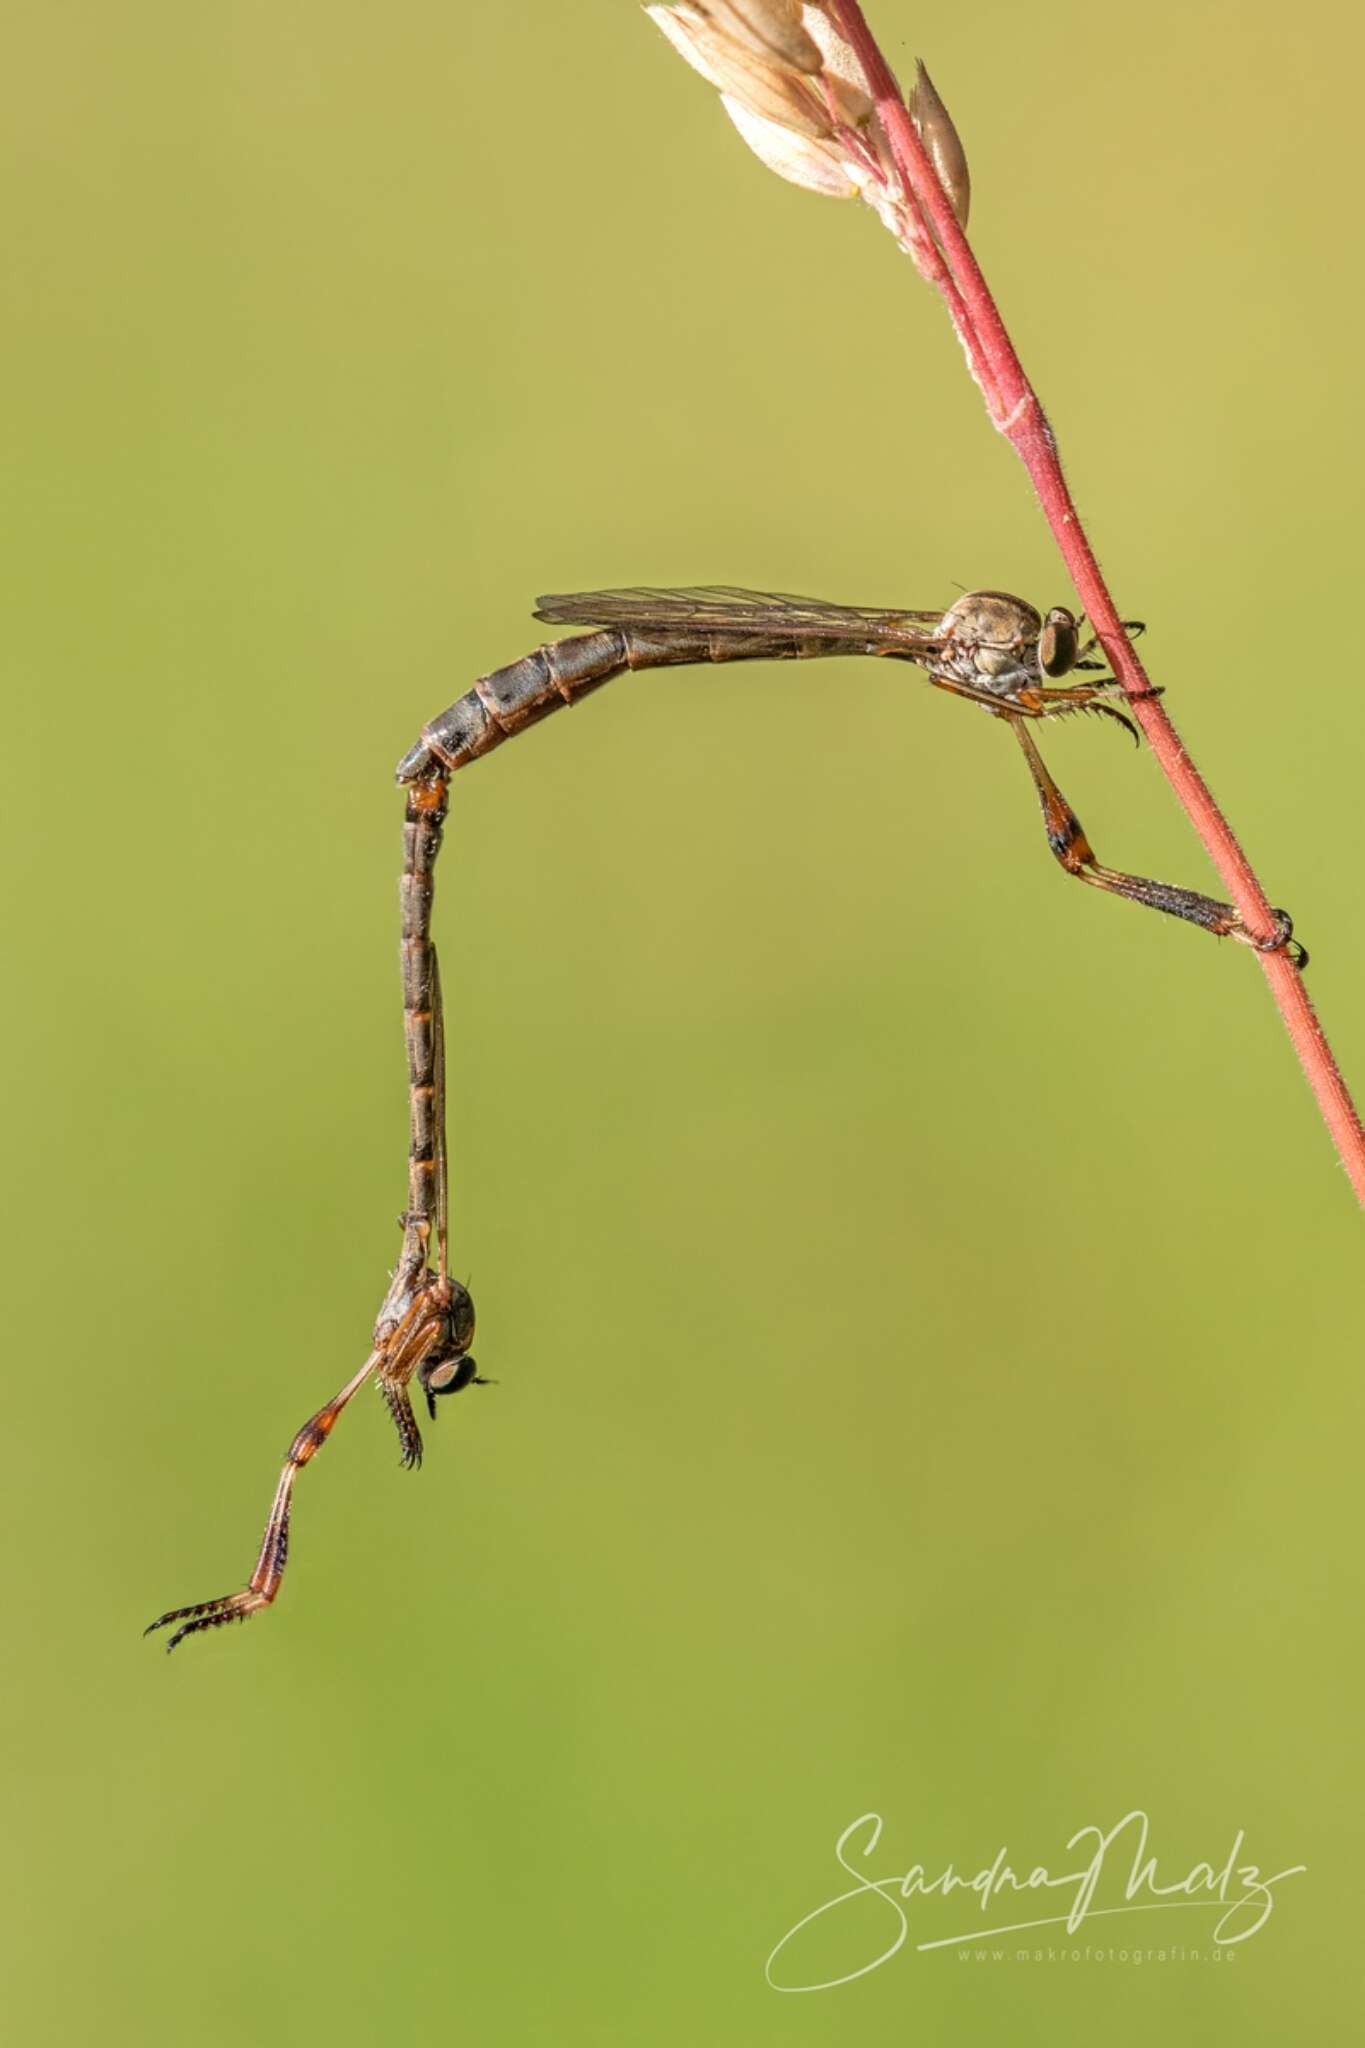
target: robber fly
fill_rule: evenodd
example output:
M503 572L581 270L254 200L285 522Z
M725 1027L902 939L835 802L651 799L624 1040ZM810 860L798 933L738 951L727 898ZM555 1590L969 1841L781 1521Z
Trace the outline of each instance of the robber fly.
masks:
M907 661L924 670L933 686L970 701L1011 726L1040 799L1049 848L1066 872L1092 886L1264 951L1290 946L1300 967L1308 956L1292 940L1292 921L1280 910L1270 938L1254 938L1234 907L1198 892L1108 868L1098 861L1077 817L1043 762L1030 728L1039 721L1082 712L1098 713L1137 733L1114 700L1123 695L1069 609L1054 606L1046 615L1009 593L986 590L968 593L943 612L848 607L797 596L711 586L680 589L635 588L541 597L534 616L548 624L595 624L599 630L554 641L487 676L430 722L395 772L409 786L447 775L622 672L665 666L864 655ZM1059 679L1075 673L1087 679L1064 684Z
M147 1632L177 1623L166 1647L173 1650L186 1636L246 1618L275 1601L287 1562L293 1490L297 1476L323 1446L345 1407L372 1377L397 1428L402 1464L412 1469L421 1463L423 1444L408 1390L415 1376L424 1394L429 1416L435 1419L437 1399L484 1382L469 1354L476 1319L470 1293L449 1274L444 1031L439 966L430 933L434 871L446 810L445 780L437 774L409 792L404 834L404 865L401 885L404 1010L409 1082L409 1193L401 1257L375 1326L370 1354L348 1383L298 1431L289 1450L274 1497L255 1568L245 1589L167 1612ZM435 1234L436 1268L428 1263Z

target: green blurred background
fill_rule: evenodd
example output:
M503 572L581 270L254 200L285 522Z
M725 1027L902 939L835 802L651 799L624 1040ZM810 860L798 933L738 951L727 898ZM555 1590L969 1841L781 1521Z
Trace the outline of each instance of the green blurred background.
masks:
M159 1608L241 1582L292 1430L359 1362L397 1240L406 1134L395 944L400 812L390 767L429 714L534 641L537 590L710 578L927 607L984 582L1055 603L1071 596L1022 472L985 420L940 310L870 215L780 185L633 7L237 0L215 7L50 0L13 10L3 85L7 995L3 1025L9 1349L6 2032L25 2043L563 2042L1248 2041L1340 2037L1358 2008L1359 1236L1353 1203L1252 959L1063 882L1007 738L903 669L856 663L679 673L621 683L459 779L436 905L453 1039L455 1255L474 1285L488 1389L445 1408L414 1478L368 1396L300 1487L290 1579L270 1616L164 1655L138 1631ZM975 242L1058 429L1079 501L1186 737L1314 955L1311 986L1348 1073L1365 1080L1355 591L1361 545L1358 8L884 4L873 15L902 74L925 56L971 150ZM1029 1969L911 1953L839 1992L786 1999L763 1981L770 1946L836 1886L832 1840L865 1809L886 1816L881 1869L1066 1861L1065 1837L1138 1805L1170 1874L1227 1853L1309 1867L1235 1964ZM1149 756L1081 720L1048 753L1107 860L1200 886L1210 871ZM911 1942L972 1923L921 1904ZM1120 1920L1082 1939L1152 1939Z

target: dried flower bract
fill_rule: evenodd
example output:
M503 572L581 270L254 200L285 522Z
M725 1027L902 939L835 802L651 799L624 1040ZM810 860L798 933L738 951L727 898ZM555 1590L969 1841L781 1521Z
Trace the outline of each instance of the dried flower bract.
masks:
M841 198L857 197L859 190L835 139L810 139L754 114L746 105L723 93L721 103L740 135L756 156L770 169L785 180L822 195Z
M898 175L859 59L825 7L791 0L676 0L676 4L650 5L645 11L689 64L721 92L724 109L749 148L777 175L806 189L832 197L860 196L873 208L926 275L933 275L940 260L917 201ZM960 224L965 224L970 188L966 159L952 122L922 65L908 108Z
M759 55L777 59L805 73L817 73L821 67L820 49L803 27L800 0L692 0L693 10L709 18L717 28L744 43Z
M724 95L743 106L759 118L807 137L827 137L833 133L833 122L823 96L810 75L739 35L721 21L721 10L704 11L697 5L650 6L645 10L683 58Z

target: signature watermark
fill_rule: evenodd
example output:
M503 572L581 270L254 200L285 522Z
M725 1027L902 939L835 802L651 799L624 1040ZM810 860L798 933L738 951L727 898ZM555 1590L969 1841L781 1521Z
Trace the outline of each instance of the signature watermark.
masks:
M1017 1962L1081 1957L1074 1939L1088 1921L1128 1916L1202 1913L1217 1916L1201 1925L1210 1949L1186 1947L1184 1939L1154 1942L1154 1923L1144 1921L1142 1957L1230 1955L1267 1925L1275 1905L1275 1887L1306 1869L1301 1863L1270 1872L1244 1858L1246 1831L1238 1828L1221 1862L1199 1861L1181 1874L1160 1873L1147 1813L1135 1808L1106 1830L1091 1823L1076 1830L1064 1844L1068 1867L1055 1871L1042 1864L1012 1864L1003 1845L991 1863L968 1875L949 1864L935 1873L918 1863L889 1875L872 1864L882 1842L883 1820L875 1811L859 1815L837 1838L834 1855L842 1873L855 1880L812 1908L784 1933L767 1958L765 1973L775 1991L804 1992L833 1989L875 1972L905 1947L910 1938L910 1903L916 1899L949 1899L962 1893L962 1923L955 1932L913 1943L912 1954L957 1949L960 1959L1003 1960L1008 1952L975 1948L1005 1936L1054 1929L1051 1949L1031 1944L1013 1950ZM803 1966L802 1951L815 1952L817 1922L821 1956L847 1949L847 1966L834 1975ZM1091 1944L1084 1957L1130 1960L1137 1948L1107 1949ZM1024 1894L1033 1908L1054 1907L1025 1916ZM973 1894L976 1920L966 1925Z

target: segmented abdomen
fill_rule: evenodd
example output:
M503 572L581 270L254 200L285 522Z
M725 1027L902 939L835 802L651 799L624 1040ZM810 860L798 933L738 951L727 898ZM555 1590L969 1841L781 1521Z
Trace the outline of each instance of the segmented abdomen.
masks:
M479 679L473 688L434 719L397 767L396 778L404 783L440 767L448 772L484 755L511 735L630 667L627 634L615 629L579 636L542 646L526 656Z
M395 779L405 784L434 773L448 773L489 752L502 741L623 672L656 667L765 659L798 659L842 653L867 653L877 651L867 638L804 638L798 633L777 634L678 628L654 633L626 628L593 632L546 644L524 657L479 679L473 688L434 719L398 765Z
M417 1277L425 1272L435 1206L436 1146L436 1067L435 964L430 936L435 864L440 850L447 809L445 776L438 772L409 787L404 827L404 855L400 889L401 915L401 962L410 1112L408 1195L402 1256L376 1327L376 1342L399 1319Z

